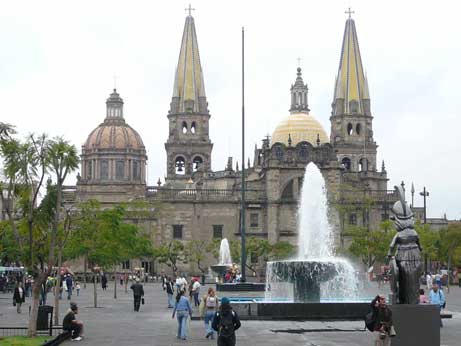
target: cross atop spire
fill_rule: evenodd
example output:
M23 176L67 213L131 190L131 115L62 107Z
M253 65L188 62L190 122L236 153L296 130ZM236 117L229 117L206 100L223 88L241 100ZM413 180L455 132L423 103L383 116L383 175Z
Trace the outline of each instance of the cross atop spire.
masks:
M350 6L349 8L348 6L348 10L343 13L348 14L349 18L351 18L351 14L355 14L355 11L352 11Z
M301 64L301 58L299 57L297 58L298 66L299 68Z
M191 16L193 10L194 12L195 10L195 8L193 8L192 9L191 4L189 4L189 7L184 10L187 11L188 11L188 15Z

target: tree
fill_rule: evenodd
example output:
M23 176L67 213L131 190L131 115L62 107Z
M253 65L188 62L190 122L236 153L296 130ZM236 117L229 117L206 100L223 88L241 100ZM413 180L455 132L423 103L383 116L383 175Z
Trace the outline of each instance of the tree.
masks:
M349 248L349 252L358 257L367 268L371 267L375 262L380 261L385 262L389 246L396 231L383 231L382 228L387 226L387 224L382 224L380 230L369 230L364 227L353 227L345 234L351 236L352 240Z
M192 263L196 264L198 269L201 271L202 275L206 274L207 267L202 265L202 264L206 257L206 250L208 246L207 242L203 240L191 240L186 244L185 249L185 258L188 263Z
M288 259L293 256L294 256L296 249L296 247L290 243L286 241L280 241L275 243L271 246L271 250L269 256L269 260L283 260Z
M163 263L170 267L175 275L178 269L176 265L180 262L185 262L186 260L184 254L184 247L183 243L177 240L173 240L165 244L153 248L153 256L157 259L159 263Z

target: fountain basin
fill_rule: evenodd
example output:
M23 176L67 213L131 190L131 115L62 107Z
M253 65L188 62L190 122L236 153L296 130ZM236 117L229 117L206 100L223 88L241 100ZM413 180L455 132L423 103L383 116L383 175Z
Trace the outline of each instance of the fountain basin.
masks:
M320 302L321 296L321 284L333 279L341 273L345 273L345 268L349 266L343 259L334 258L314 259L281 261L267 262L268 290L271 290L270 283L279 282L287 282L293 284L293 301L296 303L316 303Z
M222 278L228 269L229 268L233 265L231 264L215 264L217 265L212 265L210 266L211 270L221 278Z

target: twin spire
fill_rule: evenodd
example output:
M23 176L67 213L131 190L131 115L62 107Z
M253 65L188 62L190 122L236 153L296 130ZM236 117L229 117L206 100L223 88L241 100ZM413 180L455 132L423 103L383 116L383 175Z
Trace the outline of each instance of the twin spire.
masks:
M365 114L369 113L369 99L370 99L367 79L364 73L356 30L354 21L350 16L351 11L349 10L349 17L346 22L343 40L340 60L337 77L336 78L333 105L333 115L358 113Z
M173 94L170 111L170 113L195 113L208 114L207 104L205 91L203 74L200 59L194 19L191 14L191 9L189 9L189 14L186 18L179 56L178 64L176 70Z

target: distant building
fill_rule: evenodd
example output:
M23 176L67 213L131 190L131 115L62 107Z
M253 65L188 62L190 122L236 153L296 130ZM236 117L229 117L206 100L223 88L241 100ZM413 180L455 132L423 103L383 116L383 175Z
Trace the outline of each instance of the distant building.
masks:
M213 147L211 114L208 105L194 19L190 14L186 19L176 71L172 98L167 116L169 127L165 148L167 155L165 185L146 186L146 149L140 136L125 120L122 99L115 89L107 100L107 111L105 119L88 137L82 149L81 176L76 187L67 187L67 200L71 202L97 199L107 206L123 201L138 199L159 202L168 207L165 214L135 221L151 234L154 242L161 243L173 240L188 241L194 239L209 240L215 238L239 239L241 171L230 157L221 171L212 171L211 164ZM370 95L367 80L362 63L354 20L349 17L346 22L339 65L333 91L330 134L328 135L309 108L308 88L303 79L301 68L297 68L295 81L290 87L290 113L282 117L271 137L264 138L259 146L254 147L253 159L244 162L247 185L246 223L247 235L264 238L273 243L283 240L297 243L297 205L306 165L312 161L320 168L326 180L329 200L332 205L330 219L336 230L336 245L343 246L343 232L348 225L359 225L372 228L388 218L390 207L396 200L394 192L388 190L388 180L384 162L378 167L376 160L378 146L374 137ZM144 266L146 270L155 271L166 268L155 267L146 259L136 259L124 265L131 268ZM184 271L197 272L197 268L182 267ZM207 263L215 262L210 256Z

